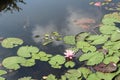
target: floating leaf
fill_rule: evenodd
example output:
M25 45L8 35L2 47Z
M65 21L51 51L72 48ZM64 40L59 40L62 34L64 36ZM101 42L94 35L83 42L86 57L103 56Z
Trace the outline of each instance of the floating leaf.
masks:
M8 73L4 70L0 70L0 76L5 74Z
M96 53L93 57L92 55L92 59L91 57L87 62L87 65L92 65L99 64L101 61L102 63L102 61L104 58L104 54L102 53Z
M65 36L63 39L66 44L75 45L75 36Z
M17 55L23 57L31 57L32 52L33 54L39 52L39 49L37 47L31 46L23 46L19 48L17 52Z
M86 37L87 37L91 34L84 32L80 33L75 36L76 41L84 41Z
M77 71L79 70L72 69L70 70L68 70L67 73L65 73L66 78L69 80L77 80L81 79L81 72Z
M111 41L115 41L120 40L120 32L119 32L115 31L117 32L112 33L111 37Z
M21 65L27 67L29 67L35 65L35 60L33 59L26 59L25 61L20 64Z
M79 48L82 49L82 48L91 46L88 42L82 41L78 41L76 45L78 49Z
M52 58L52 55L50 54L46 54L45 52L41 51L38 53L32 54L32 58L35 59L39 59L41 61L48 61L51 56Z
M114 21L115 22L118 22L119 24L120 20L120 16L118 12L114 12L114 13L107 14L103 17L102 22L103 24L108 25L115 25Z
M70 67L71 68L75 66L75 63L73 61L69 61L65 63L65 67L68 68Z
M4 67L6 67L8 69L12 69L16 70L20 68L20 65L18 64L26 62L25 61L25 59L23 57L13 56L14 57L9 57L4 59L2 63Z
M3 40L1 44L3 47L7 48L11 48L15 47L19 45L22 45L23 44L23 40L19 38L7 38Z
M64 57L60 55L55 55L57 56L52 56L54 57L50 58L49 64L51 64L51 66L56 68L58 68L56 67L61 68L61 65L64 64L65 60L65 57Z
M91 41L91 44L96 45L105 43L108 39L110 37L107 35L92 35L94 36L90 36L86 39L89 40Z
M117 63L119 61L119 57L115 56L109 56L111 57L107 57L102 61L106 64L109 64L111 62Z
M100 77L97 77L97 76L94 72L93 74L90 74L86 80L94 80L92 79L96 80L102 80L98 78Z
M82 54L79 58L79 61L84 61L89 59L97 53L84 53L86 54Z
M99 52L95 52L91 53L87 53L80 56L79 60L81 61L88 60L87 63L87 65L92 65L99 64L101 61L102 63L102 61L104 58L104 54Z
M91 75L92 71L90 69L83 67L79 68L78 69L82 74L84 78L87 78L90 73Z
M22 78L17 79L20 80L35 80L31 78L33 77L24 77Z
M0 76L0 80L7 80L5 78L1 77Z
M102 25L99 29L102 34L112 34L118 30L119 29L115 26L107 25Z
M55 76L52 74L50 74L48 75L46 80L57 80Z

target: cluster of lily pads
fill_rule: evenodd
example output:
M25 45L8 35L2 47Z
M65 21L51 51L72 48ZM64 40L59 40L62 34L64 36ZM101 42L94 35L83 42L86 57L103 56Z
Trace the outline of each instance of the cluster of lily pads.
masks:
M116 12L113 13L107 14L103 17L102 22L103 23L99 26L99 30L100 34L95 34L84 32L78 34L74 36L75 35L69 35L65 36L61 39L59 40L63 40L63 44L69 45L69 46L64 53L64 55L57 54L55 55L49 54L41 50L35 46L22 45L24 41L22 39L18 38L6 38L2 41L1 46L5 48L11 48L18 47L17 54L17 55L5 58L2 62L2 64L6 69L13 70L17 70L21 68L21 66L26 67L30 67L35 65L36 64L35 61L36 60L47 62L52 66L50 67L60 69L64 67L68 68L69 70L64 73L60 78L57 78L55 75L51 74L47 76L43 76L43 80L84 80L82 79L89 80L113 80L113 79L117 80L118 76L119 78L120 70L120 62L119 64L120 58L120 30L117 26L116 28L116 23L120 23L120 14ZM75 67L76 63L74 60L75 59L79 61L79 63L84 63L84 65L82 66L78 66L77 70ZM17 80L34 80L36 79L32 79L32 77L24 77ZM0 70L0 76L7 73L5 70ZM5 78L1 77L0 78L0 80L5 80ZM78 54L80 54L79 56L75 56ZM48 37L46 40L48 39L49 41ZM18 46L21 45L23 46Z

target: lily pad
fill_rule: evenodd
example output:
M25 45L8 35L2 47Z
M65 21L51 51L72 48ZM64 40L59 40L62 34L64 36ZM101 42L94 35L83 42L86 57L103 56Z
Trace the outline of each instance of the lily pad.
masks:
M87 53L80 56L79 61L83 61L87 60L87 65L92 65L99 64L101 61L102 63L102 61L104 58L104 54L100 52L94 52L92 53Z
M102 22L103 24L108 25L115 25L114 22L118 22L119 24L120 20L120 14L118 12L114 12L114 13L107 14L103 17Z
M3 70L0 70L0 76L8 73L6 72L8 71Z
M11 48L15 47L19 45L22 45L23 44L23 40L19 38L7 38L3 40L1 44L3 46L1 47L7 48Z
M63 63L64 65L65 59L66 58L60 55L56 55L56 56L51 57L49 61L49 65L50 63L52 67L57 68L61 68L61 67Z
M84 41L86 37L87 37L91 34L89 33L84 32L77 34L75 37L76 41Z
M99 29L102 34L112 34L118 30L119 30L116 26L108 25L102 25Z
M20 80L35 80L31 78L33 77L24 77L22 78L17 79Z
M65 63L65 67L68 68L70 67L71 68L75 66L75 63L73 61L69 61Z
M87 78L90 73L91 75L92 71L90 69L83 67L79 68L78 69L82 74L84 78Z
M48 75L46 80L57 80L55 76L52 74L50 74Z
M89 44L96 45L103 44L104 43L108 40L109 36L107 35L94 35L90 36L86 39L88 40L92 43Z
M75 45L75 36L65 36L63 39L66 44Z
M20 68L20 65L18 64L23 63L26 61L23 57L13 56L11 57L5 58L2 63L4 67L6 67L8 69L12 69L16 70Z
M20 64L21 65L26 67L30 67L35 65L35 60L33 59L26 59L25 61Z
M120 40L120 32L116 32L118 31L114 32L111 36L111 41L115 41Z
M33 54L32 53L32 58L35 59L37 59L41 61L48 61L51 56L52 58L52 55L50 54L46 54L45 52L41 51L40 52Z
M119 61L119 57L117 56L109 56L111 57L107 57L102 61L106 64L109 64L111 62L117 63Z
M0 80L7 80L5 78L1 77L0 76Z
M81 72L75 69L72 69L68 70L65 74L66 78L69 80L77 80L81 79Z
M33 55L30 55L38 52L39 52L39 49L37 47L31 46L23 46L19 48L17 52L17 55L23 57L31 57Z

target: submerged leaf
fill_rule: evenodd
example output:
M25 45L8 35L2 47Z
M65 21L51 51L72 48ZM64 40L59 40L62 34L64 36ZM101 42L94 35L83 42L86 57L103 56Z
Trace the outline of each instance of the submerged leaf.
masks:
M31 54L37 53L39 50L37 47L31 46L23 46L19 48L17 52L17 55L23 57L31 57Z
M3 47L7 48L11 48L15 47L19 45L22 45L23 44L23 40L19 38L7 38L3 40L1 44Z
M4 67L6 67L8 69L12 69L16 70L20 68L20 65L18 64L26 62L25 61L25 59L23 57L13 56L14 57L9 57L4 59L2 63Z

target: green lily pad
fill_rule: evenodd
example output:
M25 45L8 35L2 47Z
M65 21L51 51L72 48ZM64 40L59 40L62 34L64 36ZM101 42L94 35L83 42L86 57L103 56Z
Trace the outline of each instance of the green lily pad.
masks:
M46 54L45 52L41 51L38 53L32 54L32 58L35 59L39 59L41 61L48 61L51 56L52 58L52 55L50 54Z
M3 70L0 70L0 76L8 73L6 72L8 71Z
M107 35L92 35L90 36L86 39L92 42L90 44L96 45L105 43L108 39L110 37Z
M118 30L119 30L116 26L108 25L102 25L99 29L102 34L112 34Z
M63 38L64 42L64 43L72 45L75 45L75 36L66 36Z
M102 63L102 61L104 58L104 54L100 52L94 52L92 53L87 53L80 56L79 61L83 61L87 60L87 65L92 65L99 64L101 61Z
M119 22L118 23L120 22L120 17L119 13L115 12L113 13L112 13L104 15L103 20L102 18L102 23L106 25L115 25L114 21L115 22Z
M90 73L91 75L92 71L90 69L83 67L79 68L78 69L82 74L84 78L87 78Z
M23 40L19 38L7 38L3 40L1 44L3 46L1 47L7 48L11 48L15 47L19 45L22 45L23 44Z
M4 67L6 67L8 69L12 69L16 70L20 68L20 65L18 64L23 63L26 61L23 57L13 56L14 57L9 57L4 59L2 63Z
M0 80L7 80L5 78L1 77L0 76Z
M86 37L87 37L91 34L89 33L84 32L77 34L75 37L76 41L84 41Z
M56 56L51 57L49 61L49 63L52 67L56 68L58 68L56 67L61 68L61 65L64 64L65 60L65 57L60 55L56 55Z
M102 80L98 78L100 77L96 77L98 76L94 73L93 73L91 74L90 74L86 80L94 80L92 79L97 80Z
M21 65L26 67L30 67L35 65L35 60L33 59L26 59L25 61L20 64Z
M116 63L120 60L118 56L109 56L111 57L107 57L102 61L106 64L110 64L108 63L112 62Z
M23 46L19 48L17 52L17 55L23 57L31 57L33 55L30 55L38 52L39 52L39 49L37 47L31 46Z
M33 77L24 77L22 78L17 79L20 80L35 80L31 78Z
M75 66L75 63L73 61L69 61L65 63L65 67L68 68L70 67L71 68Z
M73 69L68 70L65 74L66 78L69 80L77 80L81 79L81 72L77 71L79 70Z
M120 32L116 32L118 31L114 32L111 36L111 41L115 41L120 40Z
M55 76L52 74L50 74L48 75L46 80L57 80Z

